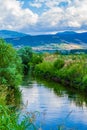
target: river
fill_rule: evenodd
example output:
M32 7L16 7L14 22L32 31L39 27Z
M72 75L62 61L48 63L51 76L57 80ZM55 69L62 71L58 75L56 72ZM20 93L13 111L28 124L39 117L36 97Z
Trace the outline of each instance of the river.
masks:
M59 85L55 83L51 82L47 82L35 79L30 79L27 81L27 85L23 85L21 88L22 92L22 103L25 104L26 108L25 107L26 111L31 112L31 111L33 112L38 111L40 115L38 117L36 123L39 129L41 126L42 130L58 130L58 127L63 128L63 130L87 130L87 102L86 97L83 93L79 94L78 92L71 90L66 89L66 88Z

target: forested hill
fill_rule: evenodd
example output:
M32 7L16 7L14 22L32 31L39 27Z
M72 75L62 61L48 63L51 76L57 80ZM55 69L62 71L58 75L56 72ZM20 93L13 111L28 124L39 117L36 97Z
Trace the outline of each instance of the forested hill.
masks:
M87 32L81 33L72 32L71 30L71 32L69 31L59 33L46 35L39 35L33 36L25 34L12 31L11 31L4 30L0 31L0 37L5 39L8 43L11 43L15 46L21 45L25 46L28 45L32 47L39 46L47 44L57 43L55 44L65 43L70 44L70 43L82 45L87 44Z

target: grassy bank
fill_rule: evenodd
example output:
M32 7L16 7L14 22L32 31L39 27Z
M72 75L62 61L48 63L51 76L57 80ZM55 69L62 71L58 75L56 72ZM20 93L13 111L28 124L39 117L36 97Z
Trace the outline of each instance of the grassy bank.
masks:
M15 111L14 112L12 108L18 105L20 103L18 103L20 99L20 94L18 85L19 86L21 84L22 78L22 63L21 59L18 54L16 50L11 44L7 44L4 40L0 39L0 130L25 130L25 129L29 124L30 126L30 122L26 124L26 122L28 118L26 116L22 122L21 120L20 125L18 122L19 118L19 113L18 115Z
M57 55L53 54L55 55L46 55L44 58L43 62L39 64L36 65L35 70L35 75L37 75L43 77L43 78L53 80L59 83L59 82L64 85L68 87L72 87L81 91L83 91L87 90L87 55Z

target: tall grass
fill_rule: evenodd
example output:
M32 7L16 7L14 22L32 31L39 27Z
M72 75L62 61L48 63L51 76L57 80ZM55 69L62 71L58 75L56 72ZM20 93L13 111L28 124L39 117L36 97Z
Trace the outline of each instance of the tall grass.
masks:
M45 60L41 63L37 65L36 64L35 70L35 74L38 75L42 76L47 79L47 78L53 80L58 81L56 82L60 82L64 85L72 86L73 87L80 90L87 90L87 55L72 55L64 56L58 55L56 60L52 59L54 60L49 61L49 57L45 58L47 60Z
M19 123L20 115L19 113L16 113L9 109L7 108L9 107L5 106L0 105L0 130L27 130L25 129L32 130L30 129L35 130L36 128L33 123L35 119L33 116L33 114L31 115L27 113L27 114L23 116L23 118Z
M21 94L19 90L17 89L13 89L9 88L4 85L0 85L0 130L27 130L25 129L32 130L30 129L35 130L34 122L35 118L34 113L27 113L27 112L22 114L22 120L20 117L21 113L17 111L18 110L14 108L20 107L18 105L20 104L21 96Z

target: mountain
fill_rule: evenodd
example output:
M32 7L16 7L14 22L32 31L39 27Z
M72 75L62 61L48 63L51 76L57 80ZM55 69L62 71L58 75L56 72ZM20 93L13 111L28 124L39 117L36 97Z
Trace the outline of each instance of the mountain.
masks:
M34 47L35 46L47 44L53 43L57 43L62 42L58 39L60 38L58 38L54 35L44 35L32 36L28 36L30 35L22 37L16 38L6 38L5 40L10 43L11 43L15 46L19 45L28 46L28 45Z
M26 36L28 35L26 34L14 31L6 30L0 30L0 38L13 38Z
M57 35L61 34L59 35L64 34L76 34L76 32L72 31L63 31L65 32L60 32L55 34Z
M65 31L67 32L57 33L56 36L60 37L58 38L66 42L67 43L75 43L80 44L87 43L87 32L80 33Z
M70 43L82 45L84 44L87 45L87 32L81 33L72 32L67 31L65 32L57 33L55 34L45 35L41 35L33 36L24 34L26 35L24 36L20 35L22 34L17 35L17 37L13 35L13 38L12 35L9 37L4 39L9 43L11 43L15 46L21 45L25 46L29 46L28 45L32 47L39 46L47 44L53 44L51 43L55 44L59 44L64 43L70 44Z
M4 40L8 43L12 43L15 47L28 46L30 46L34 48L35 49L43 49L47 50L46 49L50 50L55 48L59 49L63 48L61 49L74 49L72 48L78 49L87 48L87 32L79 33L78 33L71 31L59 32L55 34L43 35L39 35L33 36L26 34L18 32L6 30L1 30L0 33L0 37L6 39Z

